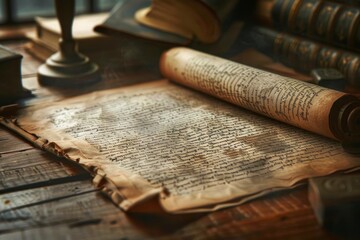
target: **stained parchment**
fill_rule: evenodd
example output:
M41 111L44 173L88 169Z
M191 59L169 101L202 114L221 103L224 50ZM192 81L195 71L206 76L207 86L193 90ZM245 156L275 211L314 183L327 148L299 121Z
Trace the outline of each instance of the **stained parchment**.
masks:
M2 123L15 129L19 126L27 132L36 134L29 137L41 147L78 162L94 173L94 182L102 187L115 203L126 211L150 198L157 197L161 205L166 211L175 212L209 211L237 204L270 191L293 186L307 177L325 175L336 171L360 167L359 156L346 154L336 141L281 123L202 94L164 81L154 83L141 85L90 94L52 104L25 109L20 114L16 124L2 118Z

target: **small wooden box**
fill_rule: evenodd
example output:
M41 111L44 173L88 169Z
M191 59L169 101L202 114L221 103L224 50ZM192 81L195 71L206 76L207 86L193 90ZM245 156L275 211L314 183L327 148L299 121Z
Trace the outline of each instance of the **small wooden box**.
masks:
M323 227L333 232L349 234L354 233L358 234L360 230L360 174L351 174L347 175L339 175L309 179L309 199L318 220Z
M22 56L19 54L13 52L5 47L0 45L0 105L8 104L13 102L18 99L29 95L29 92L23 88L21 80L21 64Z

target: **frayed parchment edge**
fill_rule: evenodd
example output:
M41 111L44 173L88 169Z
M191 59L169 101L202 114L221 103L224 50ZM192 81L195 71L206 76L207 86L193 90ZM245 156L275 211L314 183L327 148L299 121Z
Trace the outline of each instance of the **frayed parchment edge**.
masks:
M121 188L114 183L107 175L103 169L97 166L83 163L80 158L75 159L70 156L56 143L52 142L33 133L29 132L23 128L18 124L17 119L10 119L0 116L0 124L10 130L16 133L35 146L36 148L41 149L54 155L58 157L67 159L78 164L91 174L92 178L92 182L94 186L100 189L106 195L117 205L124 211L129 211L136 206L140 204L156 197L167 195L166 189L162 188L154 188L142 193L135 197L129 198L122 193Z

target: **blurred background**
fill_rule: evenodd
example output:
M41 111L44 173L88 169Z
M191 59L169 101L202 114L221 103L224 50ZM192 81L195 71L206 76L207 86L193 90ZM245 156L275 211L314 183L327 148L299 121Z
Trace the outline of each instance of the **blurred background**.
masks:
M54 16L55 14L54 1L50 0L0 0L0 25L9 24L17 24L21 23L32 22L35 16ZM76 0L76 10L77 14L91 13L98 12L109 11L119 0Z

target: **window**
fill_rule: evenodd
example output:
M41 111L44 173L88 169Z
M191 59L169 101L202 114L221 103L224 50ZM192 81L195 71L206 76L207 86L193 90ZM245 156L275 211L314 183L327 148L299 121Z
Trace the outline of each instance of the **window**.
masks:
M28 22L33 21L35 16L55 16L54 0L0 0L0 24L8 24ZM76 8L76 13L78 14L95 12L108 11L119 1L117 0L75 0Z
M0 23L3 23L5 20L5 14L4 5L4 1L2 0L0 0Z

